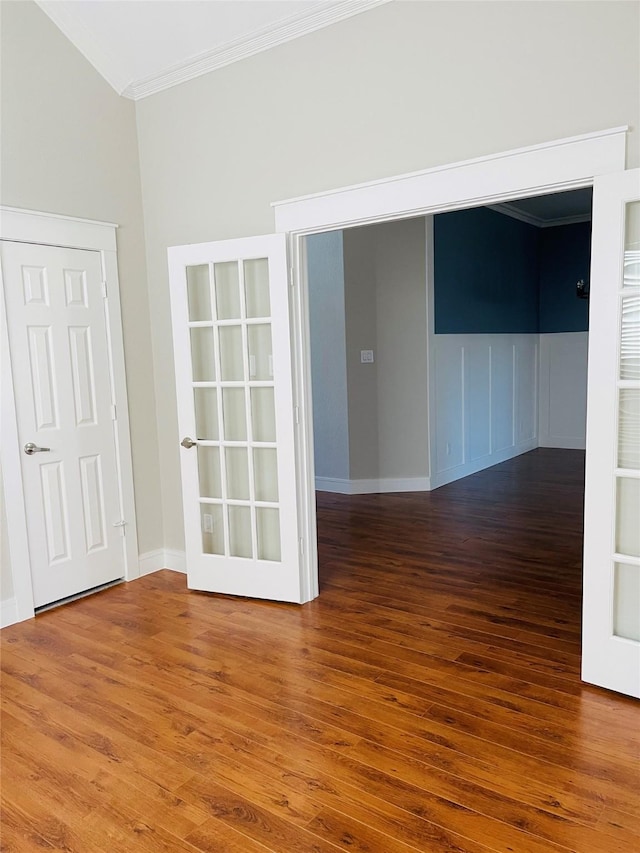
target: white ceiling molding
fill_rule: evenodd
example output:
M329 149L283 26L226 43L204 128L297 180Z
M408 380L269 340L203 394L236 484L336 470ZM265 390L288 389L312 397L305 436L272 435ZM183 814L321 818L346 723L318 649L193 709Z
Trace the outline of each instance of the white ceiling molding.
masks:
M315 7L306 12L289 17L275 24L252 31L235 40L189 58L166 70L143 79L132 82L122 90L121 94L134 100L138 100L274 47L391 1L387 0L340 0L319 8Z
M83 55L87 60L115 90L118 94L122 94L131 82L120 68L122 64L117 56L107 50L79 18L69 11L67 4L62 4L52 0L34 0L42 10Z
M591 221L591 214L589 213L553 218L541 218L521 209L512 202L504 204L488 205L488 208L494 211L539 228L546 228Z
M119 51L118 38L113 36L113 23L120 11L115 9L109 19L112 33L101 31L99 18L88 16L82 2L61 2L57 0L35 0L41 9L115 90L120 95L137 100L187 81L384 4L392 0L331 0L327 2L309 2L309 8L252 29L250 16L241 35L221 40L211 48L180 56L180 50L165 58L167 64L147 76L140 76L141 64L131 62L131 39L144 36L135 30L128 32L128 43ZM211 3L212 34L216 32L215 3ZM181 12L189 21L189 2L182 4ZM162 53L155 57L155 68L162 64ZM245 16L251 4L241 4ZM152 17L154 3L148 3L149 12ZM228 25L228 19L221 19L221 23ZM138 14L137 23L139 29L141 20Z

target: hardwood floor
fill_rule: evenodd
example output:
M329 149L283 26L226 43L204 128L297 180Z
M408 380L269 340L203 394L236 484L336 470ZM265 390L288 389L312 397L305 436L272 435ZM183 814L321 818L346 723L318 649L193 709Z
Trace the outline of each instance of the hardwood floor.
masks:
M357 496L318 495L322 596L303 607L188 593L183 576L165 571L108 590L2 631L2 850L119 853L132 850L225 853L328 853L340 850L397 853L413 851L630 853L640 848L640 703L579 682L583 453L541 449L431 493Z

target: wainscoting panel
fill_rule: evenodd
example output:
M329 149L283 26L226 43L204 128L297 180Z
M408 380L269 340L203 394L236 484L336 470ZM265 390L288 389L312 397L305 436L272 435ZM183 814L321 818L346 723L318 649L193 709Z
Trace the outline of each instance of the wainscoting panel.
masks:
M503 451L514 446L514 365L516 348L511 341L501 340L497 338L490 344L491 360L491 433L492 441L491 445L492 453Z
M435 356L434 379L436 391L435 435L432 447L432 465L431 488L435 488L537 447L537 381L538 335L435 335Z
M539 424L540 446L558 448L585 449L586 421L588 332L540 334L540 409Z
M464 441L464 460L470 462L484 458L491 454L491 421L492 409L490 404L492 380L491 373L491 346L475 340L463 347L464 381L463 429Z

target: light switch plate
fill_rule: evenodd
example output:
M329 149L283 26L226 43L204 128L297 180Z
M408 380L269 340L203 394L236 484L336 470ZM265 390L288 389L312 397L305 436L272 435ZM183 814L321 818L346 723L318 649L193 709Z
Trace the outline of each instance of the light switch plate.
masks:
M360 354L361 356L361 363L374 363L374 354L373 350L361 350Z

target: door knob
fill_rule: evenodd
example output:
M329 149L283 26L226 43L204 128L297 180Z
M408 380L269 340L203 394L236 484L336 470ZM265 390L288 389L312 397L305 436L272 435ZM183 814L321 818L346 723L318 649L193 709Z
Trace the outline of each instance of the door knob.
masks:
M189 449L197 445L197 442L193 440L189 437L185 437L181 442L181 444L184 448Z
M39 452L49 452L51 448L47 447L40 447L36 446L33 442L29 442L24 445L24 452L28 455L32 455Z

